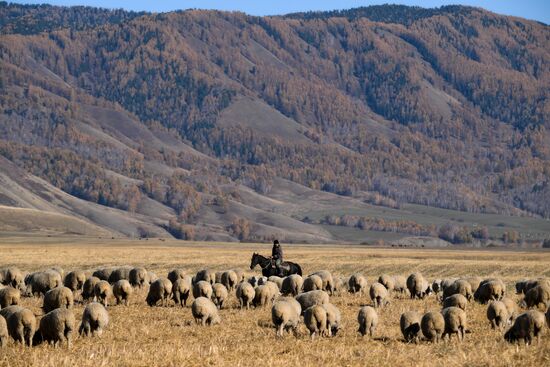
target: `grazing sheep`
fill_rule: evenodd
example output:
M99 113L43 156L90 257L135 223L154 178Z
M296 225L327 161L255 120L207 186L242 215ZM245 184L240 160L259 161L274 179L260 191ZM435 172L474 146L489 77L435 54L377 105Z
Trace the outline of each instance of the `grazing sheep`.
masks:
M211 298L213 291L212 286L209 282L202 280L194 284L192 293L194 298L202 297Z
M473 294L475 292L479 287L482 281L482 278L478 277L469 277L464 279L465 280L469 283Z
M340 323L341 325L341 313L339 309L334 305L329 303L320 305L325 309L327 316L327 327L329 332L329 336L335 336L341 328Z
M114 283L113 288L113 294L116 300L117 305L120 304L124 304L127 306L129 305L130 297L133 292L132 286L128 280L123 279Z
M463 341L465 337L465 332L467 325L467 320L466 313L461 309L457 307L450 307L442 310L442 314L444 318L445 324L445 328L443 336L444 338L447 334L450 340L452 334L457 334L458 341Z
M173 298L177 306L178 305L185 306L191 292L192 280L190 276L184 276L184 278L179 278L173 283L172 292Z
M192 314L196 322L197 323L201 323L202 326L219 324L221 322L220 318L218 314L218 309L210 299L203 297L199 297L194 300L192 307Z
M288 330L292 329L296 337L298 327L300 320L301 311L301 307L293 298L287 299L277 300L272 307L271 313L272 317L272 321L277 331L276 334L279 337L283 337L284 330Z
M441 338L445 330L445 320L442 314L438 312L431 311L423 315L421 322L421 329L423 334L425 338L432 342L438 343Z
M150 287L146 299L147 304L152 307L157 305L160 300L162 306L167 306L170 298L173 286L171 281L166 278L160 278L153 282Z
M221 283L221 279L222 275L224 272L222 271L219 271L215 272L215 283Z
M334 288L333 292L338 294L345 290L348 283L348 279L344 279L343 277L337 276L338 277L333 277L334 283Z
M123 266L113 270L113 271L110 275L108 281L111 284L113 284L120 280L129 280L129 275L132 268L131 266Z
M250 283L246 282L242 282L237 286L236 293L237 299L239 300L239 304L241 309L245 306L248 311L250 305L253 301L255 297L255 292L254 288Z
M531 310L521 314L516 318L512 327L505 333L504 338L509 342L517 342L522 338L526 344L531 344L534 337L537 337L537 342L540 342L540 336L544 333L545 317L543 313L535 310Z
M378 324L378 316L376 310L372 307L368 306L364 306L359 309L357 320L358 320L359 328L358 330L361 335L364 336L367 334L371 337L373 337L374 332Z
M435 294L438 294L441 290L442 292L442 281L441 279L437 279L432 282L432 290L433 290Z
M7 286L7 287L0 289L0 308L4 308L13 305L18 305L20 302L21 293L19 289L14 288L11 286Z
M16 305L12 305L14 306L9 306L1 309L0 312L0 316L5 317L3 318L7 321L8 318L14 313L23 309L23 307Z
M386 274L384 274L378 277L378 283L382 284L388 291L389 292L393 291L394 289L395 282L393 277Z
M148 273L146 269L142 267L138 267L131 269L129 273L129 283L134 287L141 288L145 287L147 283L148 285Z
M207 269L204 269L197 272L195 278L195 283L196 283L200 281L205 281L211 284L215 283L215 274L211 272L211 271Z
M103 280L108 281L111 275L111 273L116 269L113 267L105 267L95 270L92 275L93 276L98 278L101 280Z
M6 346L7 345L8 337L9 337L7 325L6 321L3 316L0 316L0 348L2 348Z
M167 276L168 279L173 283L174 283L178 280L176 279L182 279L186 276L186 272L182 269L181 269L177 268L179 269L174 269L169 272Z
M94 295L98 302L102 303L106 308L109 304L109 300L113 298L113 293L111 285L107 281L101 280L94 286Z
M33 339L36 329L36 318L34 314L28 309L20 309L15 312L8 317L6 321L8 327L8 331L10 335L16 342L20 342L29 346L32 347L33 343Z
M88 278L87 278L84 283L82 289L82 297L84 301L89 300L95 298L95 285L101 281L98 277L92 276Z
M255 288L255 294L254 298L253 303L255 307L264 307L269 303L273 302L273 301L277 294L275 292L274 294L274 289L270 286L266 284L259 286Z
M474 294L474 299L480 303L485 304L491 300L499 300L503 297L504 293L501 282L496 280L492 280L487 282L482 282L479 287Z
M503 302L499 301L492 301L489 305L487 309L487 319L489 320L492 329L498 328L502 330L506 324L509 319L509 315L506 306Z
M314 339L315 335L322 336L326 335L330 336L330 330L327 326L327 313L325 309L320 305L315 305L308 308L304 311L304 323L310 332L311 339Z
M284 278L281 287L281 293L284 295L290 295L295 296L299 294L301 289L302 289L303 283L303 279L300 275L296 274L292 274Z
M245 274L243 270L238 268L234 269L231 270L234 271L237 276L237 284L245 280Z
M22 290L24 289L24 279L23 274L18 268L14 267L11 267L6 270L4 282L5 285L9 285L14 288Z
M270 288L274 298L278 296L280 294L280 290L276 283L269 281L268 280L265 284L266 286Z
M257 286L264 285L268 282L268 278L264 276L260 276L262 277L257 278L257 284L256 284Z
M457 307L465 311L468 303L468 301L464 295L460 294L454 294L450 296L445 298L443 302L443 308L453 307Z
M377 308L382 307L388 304L389 304L389 295L388 291L385 286L377 282L371 285L369 292L369 294L373 302L374 306L374 308Z
M61 279L59 274L55 271L49 270L50 271L38 272L32 273L27 276L25 282L27 285L27 292L32 295L43 295L50 290L62 285Z
M356 293L363 294L367 287L367 281L365 277L361 274L357 273L351 276L348 281L348 288L351 293Z
M280 291L282 287L283 278L276 276L270 276L268 279L268 281L273 283L277 285L278 289L278 291Z
M69 309L73 307L74 301L73 294L71 290L66 287L62 286L53 289L49 291L45 294L42 307L45 313L47 313L55 309L60 308L64 308Z
M479 286L481 286L487 283L491 282L495 282L499 284L500 286L501 291L500 298L504 297L506 290L506 285L504 281L502 279L498 278L487 278L489 279L485 279L480 282Z
M64 280L64 286L70 289L71 291L75 292L82 289L83 286L86 280L86 275L84 271L72 271L67 274L67 275Z
M304 279L303 285L302 287L304 292L308 292L314 290L322 290L323 286L323 282L321 278L317 275L310 275Z
M212 293L212 299L215 305L220 309L224 308L223 307L224 302L227 300L228 296L228 290L225 285L224 285L220 283L215 283L212 287L213 292Z
M325 291L319 290L315 290L313 291L305 292L298 295L295 298L300 304L303 310L315 305L319 305L326 304L330 303L329 299L329 295Z
M394 276L394 291L399 292L403 294L408 292L407 283L407 278L403 276L397 275L399 276Z
M75 329L75 318L71 310L63 309L55 309L44 316L40 321L39 330L43 340L56 345L65 341L67 342L67 348L70 348L71 344L72 333Z
M413 341L417 343L420 337L420 332L421 326L420 328L421 319L420 315L415 311L407 311L401 315L400 320L400 328L406 342L410 342Z
M65 275L65 273L64 269L58 266L54 266L46 270L51 270L57 272L60 276L61 279L63 279Z
M537 308L541 307L545 309L550 305L550 287L543 285L538 285L530 289L525 293L524 302L527 308L533 308L533 307Z
M458 278L446 278L442 280L441 279L440 287L440 291L443 291L454 283L457 279Z
M153 272L149 271L147 272L148 276L148 283L149 285L153 283L154 282L160 278Z
M319 276L322 280L323 284L322 289L331 295L333 294L334 288L334 281L331 273L327 270L320 270L310 275L315 275Z
M238 282L238 278L236 273L232 270L227 270L229 271L224 271L221 275L221 282L218 282L224 285L227 289L232 291L236 286Z
M501 302L503 302L507 309L509 317L509 321L511 322L514 320L518 313L518 305L511 299L507 297L501 298Z
M458 279L449 286L443 290L443 299L455 294L462 294L468 301L472 299L473 295L472 289L470 283L463 279Z
M91 336L89 335L96 336L94 335L100 336L109 323L109 316L107 311L105 307L101 304L96 302L92 302L86 306L83 313L82 320L79 330L80 335Z
M528 279L520 281L516 283L516 293L520 294L522 293L524 294L531 289L539 285L546 285L550 288L550 280L546 278L539 278L535 279Z
M408 290L409 290L411 299L418 298L423 299L427 294L427 288L426 286L427 282L424 278L421 273L413 273L408 277L406 282Z

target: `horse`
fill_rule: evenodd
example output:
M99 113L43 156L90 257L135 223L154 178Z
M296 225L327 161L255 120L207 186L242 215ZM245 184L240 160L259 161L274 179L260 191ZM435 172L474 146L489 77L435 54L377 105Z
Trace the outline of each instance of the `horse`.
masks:
M262 275L268 277L274 275L278 277L279 273L276 267L272 266L271 258L265 257L257 253L253 253L251 260L250 270L254 269L258 264L262 269ZM301 266L297 264L289 261L284 261L281 265L281 271L283 276L287 276L293 274L302 275L302 271Z

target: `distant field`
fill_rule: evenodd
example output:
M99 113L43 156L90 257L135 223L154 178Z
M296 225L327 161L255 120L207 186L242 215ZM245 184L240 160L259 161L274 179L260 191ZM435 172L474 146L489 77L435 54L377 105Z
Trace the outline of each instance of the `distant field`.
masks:
M373 365L406 366L455 366L459 365L506 366L512 365L531 366L549 365L550 357L550 330L546 331L539 345L517 347L504 341L501 332L491 330L486 319L486 306L472 303L467 310L470 332L463 343L452 341L433 345L423 341L417 345L404 343L399 328L399 315L406 310L439 310L440 306L433 295L424 301L395 296L390 305L379 311L380 323L373 340L359 337L356 318L359 307L370 303L369 297L345 293L331 297L331 301L343 312L343 329L336 337L310 341L303 325L298 339L286 334L285 339L277 339L271 323L270 308L241 311L236 307L236 299L232 294L229 308L221 311L222 324L204 328L193 324L190 307L146 307L143 294L135 294L129 307L110 306L111 325L101 338L88 339L76 337L71 350L42 345L29 349L11 343L0 352L0 366L101 366L105 365L174 366L356 366ZM268 254L270 245L213 243L187 243L175 241L100 240L67 238L0 238L0 267L15 265L28 272L58 265L68 271L74 269L91 270L101 266L120 265L141 265L161 276L176 267L182 267L191 274L202 268L221 270L237 267L244 269L250 275L259 273L248 270L251 253L257 251ZM519 301L513 290L513 281L525 277L550 276L550 252L465 250L416 250L374 249L361 246L289 245L284 247L286 258L301 263L306 274L325 268L337 275L347 276L354 272L363 272L371 283L382 273L407 275L414 271L420 271L431 280L436 277L455 277L471 275L503 278L508 286L508 295ZM40 316L41 299L23 298L23 304ZM79 303L74 310L79 322L83 307Z

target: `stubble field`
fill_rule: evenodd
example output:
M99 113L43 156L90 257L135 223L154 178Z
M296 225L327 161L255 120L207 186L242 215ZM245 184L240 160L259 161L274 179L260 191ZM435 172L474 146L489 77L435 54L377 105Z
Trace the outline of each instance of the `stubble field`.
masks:
M75 335L72 348L43 345L29 348L9 342L8 346L0 351L0 366L298 366L363 366L367 365L416 366L508 366L512 365L541 366L550 365L550 330L546 329L540 343L528 347L509 344L503 340L502 332L491 330L486 317L486 306L470 302L467 311L469 332L462 344L453 338L452 342L408 344L403 341L399 326L401 312L412 310L422 312L442 309L434 296L421 300L411 300L404 296L393 295L391 304L379 311L380 322L372 340L357 333L357 313L360 306L372 304L368 295L358 296L344 292L331 297L331 302L342 311L343 328L336 337L311 340L303 324L298 338L288 334L282 339L276 338L271 322L270 306L263 309L239 310L233 293L227 309L221 310L222 324L209 327L200 327L193 322L190 307L149 307L145 303L145 293L135 293L129 306L108 306L111 323L101 338L83 338ZM259 270L249 271L251 252L269 253L270 245L228 244L199 244L165 241L115 241L23 238L19 239L2 239L0 245L0 267L15 265L25 271L41 270L53 266L62 266L66 272L75 269L92 270L102 266L129 265L143 266L164 277L170 269L181 267L193 274L200 269L223 270L238 267L246 271L247 275L259 274ZM402 250L339 246L302 246L288 245L284 247L286 259L300 263L306 275L316 270L327 269L337 275L348 276L355 272L362 272L371 284L381 273L406 275L419 270L428 279L465 276L500 277L507 283L507 295L517 300L513 287L514 281L525 277L550 276L550 252L522 252L451 250ZM41 316L41 298L22 298L22 304ZM79 323L84 305L77 303L73 310Z

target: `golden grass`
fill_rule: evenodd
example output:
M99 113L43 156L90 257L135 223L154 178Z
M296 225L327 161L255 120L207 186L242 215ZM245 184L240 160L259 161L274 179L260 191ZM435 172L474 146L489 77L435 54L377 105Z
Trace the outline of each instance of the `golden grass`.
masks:
M511 345L503 340L501 332L491 330L485 316L486 306L471 303L467 311L470 332L462 344L455 340L434 345L424 342L417 345L404 343L399 329L399 315L406 310L426 311L441 309L433 296L423 301L394 296L390 305L379 312L380 322L374 340L360 337L357 331L356 315L360 306L370 303L369 297L344 294L331 297L331 301L342 310L344 327L337 337L311 341L303 327L299 339L287 334L284 339L277 339L271 324L270 307L240 312L232 295L229 309L221 310L222 324L211 327L203 327L193 324L190 308L168 307L147 307L144 301L145 294L135 294L131 306L113 306L108 309L112 322L101 338L75 338L72 349L41 345L30 349L11 343L0 352L1 366L224 366L361 366L370 365L413 366L507 366L520 364L524 366L550 365L550 338L548 329L540 344L527 347ZM112 241L57 239L3 239L0 245L0 266L15 265L29 272L60 264L66 271L73 269L91 269L106 265L142 265L162 276L175 267L183 267L191 273L205 267L217 270L238 267L248 270L251 252L269 253L270 245L206 244L185 244L167 241ZM421 271L427 278L474 275L502 277L508 284L508 294L519 300L513 292L513 282L521 277L550 276L550 253L488 251L376 249L360 247L330 246L290 246L285 246L285 256L302 264L305 273L325 268L336 274L347 275L357 271L364 272L370 283L382 273L407 275L413 271ZM24 298L22 303L40 315L41 299ZM76 305L74 310L79 322L83 306Z

